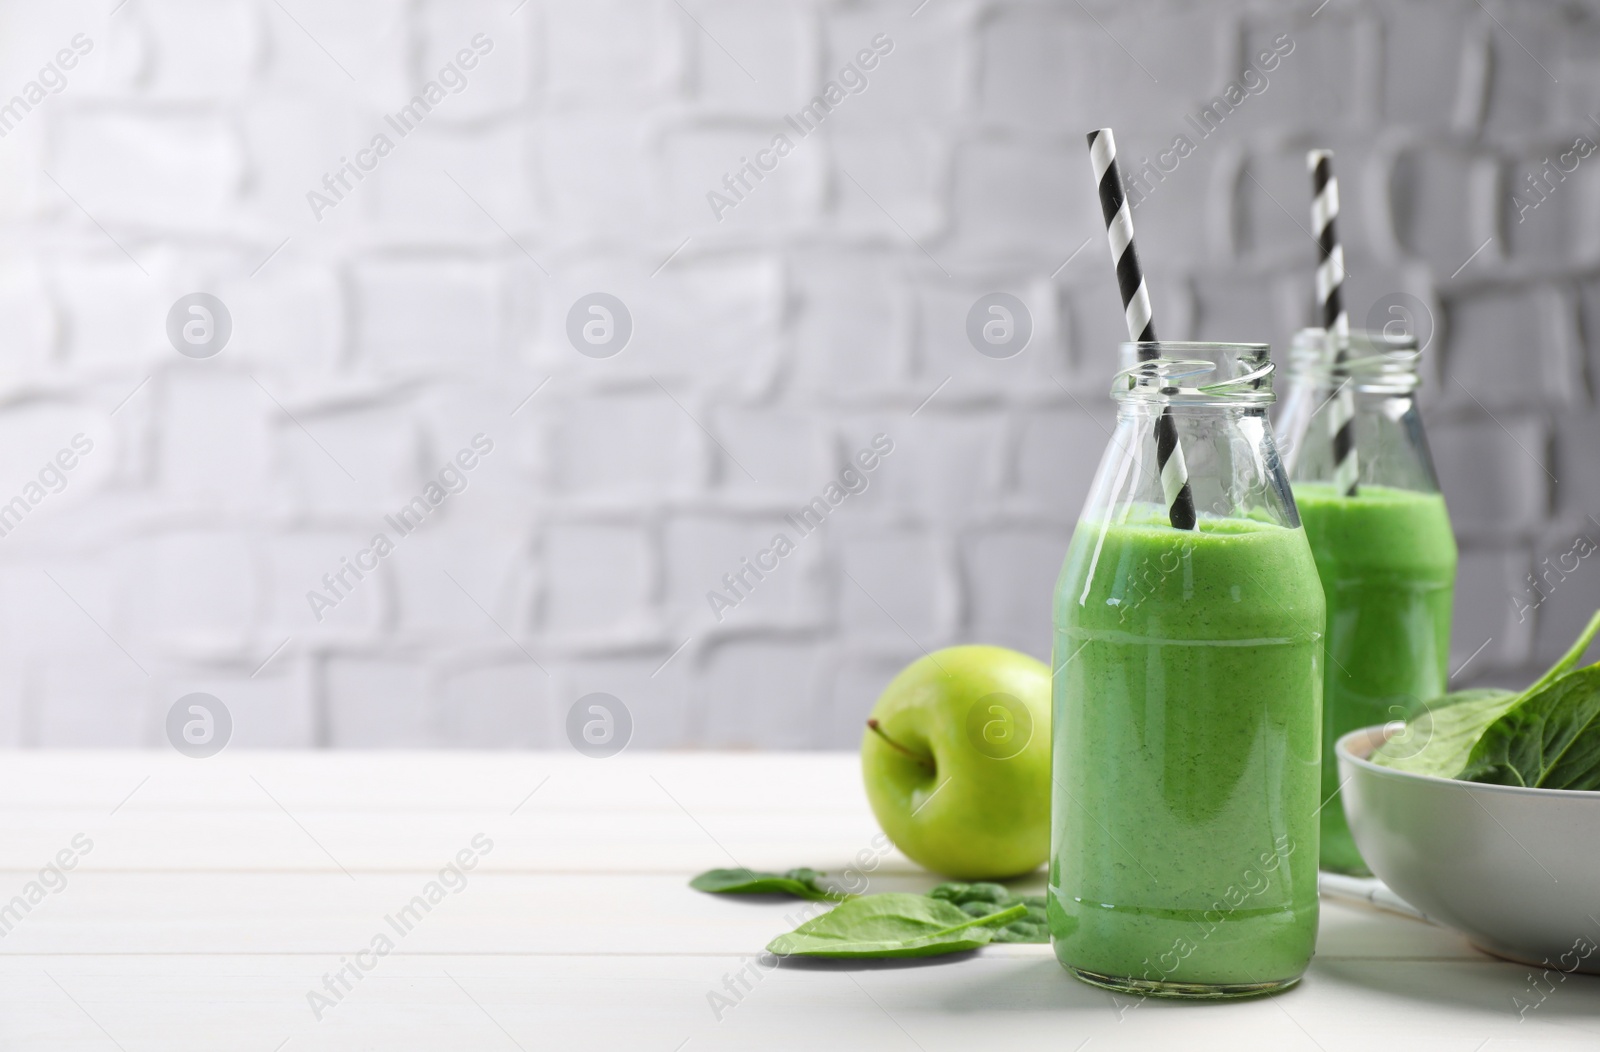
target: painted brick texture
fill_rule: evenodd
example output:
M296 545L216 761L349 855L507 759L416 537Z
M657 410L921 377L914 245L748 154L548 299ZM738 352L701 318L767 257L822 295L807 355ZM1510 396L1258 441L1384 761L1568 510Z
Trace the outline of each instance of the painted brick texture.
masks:
M624 700L640 747L850 748L881 684L924 650L976 640L1047 654L1053 578L1103 445L1119 320L1082 132L1115 123L1125 164L1143 163L1186 134L1195 148L1156 182L1136 214L1164 337L1268 339L1278 351L1312 315L1305 147L1337 151L1354 316L1393 291L1415 296L1433 316L1426 414L1463 550L1454 659L1468 682L1514 682L1562 648L1600 599L1600 559L1550 577L1581 535L1600 541L1600 158L1576 160L1575 140L1600 141L1600 3L1216 3L864 2L289 0L0 3L0 103L40 82L38 101L0 114L0 502L18 493L78 434L93 447L0 546L0 745L158 745L174 699L205 690L230 706L237 746L563 748L567 708L592 691ZM1022 299L1034 323L1028 349L1004 361L976 353L963 328L973 300L999 290ZM234 330L215 357L180 356L166 334L169 308L200 290L226 304ZM880 433L894 445L820 528L802 535L787 519L824 492ZM1192 120L1265 48L1288 53L1208 135ZM803 122L810 100L866 49L873 65L822 121ZM632 329L621 352L604 354L620 323L578 303L600 291L624 303ZM749 595L715 612L705 597L727 577ZM431 80L441 85L423 114L391 124ZM752 571L781 531L795 540L772 569ZM406 532L389 523L420 494L427 513Z

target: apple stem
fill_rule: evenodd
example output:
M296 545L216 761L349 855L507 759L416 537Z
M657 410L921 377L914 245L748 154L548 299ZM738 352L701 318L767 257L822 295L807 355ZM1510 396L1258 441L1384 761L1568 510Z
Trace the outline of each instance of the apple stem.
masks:
M931 758L918 753L895 741L886 734L876 719L868 719L866 722L869 729L879 736L889 746L920 765L925 767L931 772L936 770L936 766Z

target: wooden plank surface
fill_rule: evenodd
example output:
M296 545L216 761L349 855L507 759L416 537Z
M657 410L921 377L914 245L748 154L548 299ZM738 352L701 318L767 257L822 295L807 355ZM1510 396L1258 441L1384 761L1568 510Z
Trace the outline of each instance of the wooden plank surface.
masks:
M787 962L770 972L751 963L766 941L791 925L796 903L730 901L690 892L683 884L695 871L717 865L816 865L837 874L863 861L869 890L922 890L936 881L892 850L877 850L853 755L627 755L598 761L567 754L236 753L200 760L146 753L11 753L0 768L0 902L20 893L74 836L93 843L64 881L0 935L0 1049L389 1049L962 1049L1433 1049L1600 1048L1600 980L1579 976L1538 980L1525 968L1484 957L1454 933L1391 915L1325 902L1317 959L1301 988L1277 999L1200 1006L1114 997L1070 980L1044 946L995 946L955 962L839 966ZM390 923L465 847L476 861L425 915ZM323 980L382 933L395 945L346 990Z

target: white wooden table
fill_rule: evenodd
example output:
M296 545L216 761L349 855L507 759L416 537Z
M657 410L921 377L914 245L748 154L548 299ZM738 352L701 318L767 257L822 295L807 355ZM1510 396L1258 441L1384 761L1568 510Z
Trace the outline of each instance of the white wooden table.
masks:
M9 753L0 768L0 906L81 835L91 844L59 889L0 921L0 1049L265 1051L370 1049L884 1050L1323 1049L1483 1050L1600 1048L1600 980L1577 976L1535 984L1527 968L1490 960L1452 933L1403 918L1325 901L1318 955L1301 988L1274 999L1202 1006L1117 997L1070 980L1044 946L992 946L963 961L865 966L787 964L759 976L732 1006L714 1012L711 999L784 924L793 905L732 901L689 891L691 874L717 865L843 869L876 835L849 754L625 754L597 761L570 754L228 753L198 761L167 753ZM465 848L476 867L413 925L386 922ZM890 851L871 875L871 890L923 890L935 880ZM322 980L343 963L358 977L334 999ZM395 945L388 955L364 954L381 932ZM326 996L318 1020L307 994Z

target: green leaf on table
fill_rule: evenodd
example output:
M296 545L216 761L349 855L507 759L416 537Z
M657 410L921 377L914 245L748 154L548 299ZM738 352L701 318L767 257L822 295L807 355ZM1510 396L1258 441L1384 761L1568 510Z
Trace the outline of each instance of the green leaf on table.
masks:
M1025 907L1025 915L1001 928L996 934L993 941L999 943L1024 943L1049 944L1050 935L1046 919L1044 896L1039 896L1021 896L1018 901Z
M1554 789L1600 790L1600 664L1566 674L1500 716L1485 730L1473 749L1460 778L1481 783Z
M951 902L957 905L963 905L974 902L985 902L999 904L1008 904L1012 899L1012 895L1003 885L989 882L966 883L958 882L949 882L937 886L928 893L929 897Z
M1475 744L1490 725L1521 699L1522 695L1510 691L1489 688L1454 692L1428 703L1426 711L1407 721L1404 730L1393 736L1372 754L1372 763L1412 773L1453 779L1461 773Z
M909 893L885 893L854 898L772 940L766 949L773 954L843 958L897 958L930 956L976 949L994 940L997 928L1024 918L1028 909L1022 902L982 917L971 917L950 901Z
M810 900L839 901L849 896L821 887L816 879L823 874L815 870L802 867L789 870L783 874L757 871L746 868L715 869L699 874L690 881L691 887L704 892L720 894L786 894Z
M970 916L987 916L1020 903L1025 907L1025 914L1017 920L997 930L992 942L1048 943L1049 935L1045 917L1044 895L1014 896L1002 885L984 882L969 884L954 882L939 885L929 892L929 897L953 903Z

